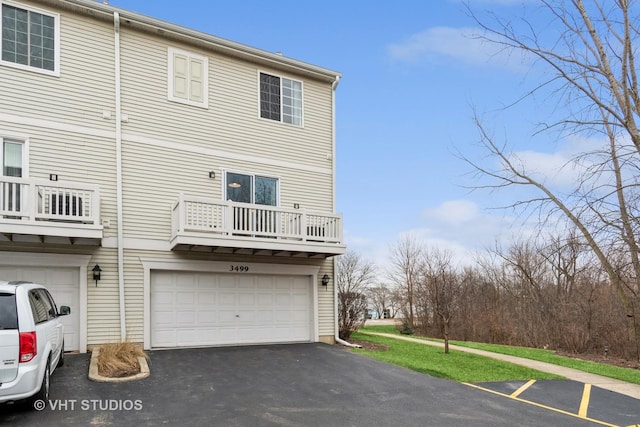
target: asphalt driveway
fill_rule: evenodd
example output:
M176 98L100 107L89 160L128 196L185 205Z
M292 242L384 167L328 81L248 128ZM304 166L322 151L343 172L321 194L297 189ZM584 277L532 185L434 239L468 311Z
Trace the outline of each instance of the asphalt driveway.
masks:
M8 405L0 405L0 423L15 426L103 425L276 426L511 426L585 426L593 423L499 396L458 383L434 378L405 369L381 363L338 347L321 344L297 344L291 345L191 349L156 351L151 353L149 378L129 383L95 383L87 379L89 359L87 355L67 355L65 366L52 376L51 404L42 411L24 410Z

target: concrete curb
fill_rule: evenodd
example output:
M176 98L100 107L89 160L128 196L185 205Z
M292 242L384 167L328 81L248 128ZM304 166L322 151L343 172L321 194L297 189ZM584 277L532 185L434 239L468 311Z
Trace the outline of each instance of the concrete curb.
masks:
M98 369L98 365L97 363L100 349L97 347L92 350L88 377L91 380L97 382L102 382L119 383L143 379L149 377L150 372L146 358L141 357L137 358L140 365L140 373L132 376L117 378L105 377L99 374Z

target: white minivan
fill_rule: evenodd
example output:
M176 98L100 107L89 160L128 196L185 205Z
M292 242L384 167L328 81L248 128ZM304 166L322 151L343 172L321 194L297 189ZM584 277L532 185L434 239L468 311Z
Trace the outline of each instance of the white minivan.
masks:
M70 313L70 307L61 306L59 312L51 295L44 286L28 282L10 282L0 281L0 403L18 401L26 399L32 403L40 399L47 405L49 397L49 380L52 372L64 363L64 329L60 317Z

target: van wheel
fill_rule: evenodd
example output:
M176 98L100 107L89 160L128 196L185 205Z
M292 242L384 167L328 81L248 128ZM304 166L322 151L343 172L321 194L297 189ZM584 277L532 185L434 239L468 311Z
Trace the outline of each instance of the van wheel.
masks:
M56 366L56 367L60 367L64 365L64 342L63 340L61 350L58 362Z
M33 396L31 402L34 406L38 400L44 402L44 404L38 408L43 408L47 405L49 400L50 382L50 360L47 360L47 362L40 390Z

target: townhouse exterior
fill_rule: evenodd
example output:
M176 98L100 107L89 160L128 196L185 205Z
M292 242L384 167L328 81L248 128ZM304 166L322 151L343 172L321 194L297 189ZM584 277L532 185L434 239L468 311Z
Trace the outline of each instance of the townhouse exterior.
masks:
M341 216L335 212L335 94L340 73L89 0L0 0L2 41L0 67L0 280L31 280L48 286L58 303L72 307L72 315L66 317L65 349L83 352L94 345L126 339L154 348L294 342L334 342L336 334L334 256L344 253Z

